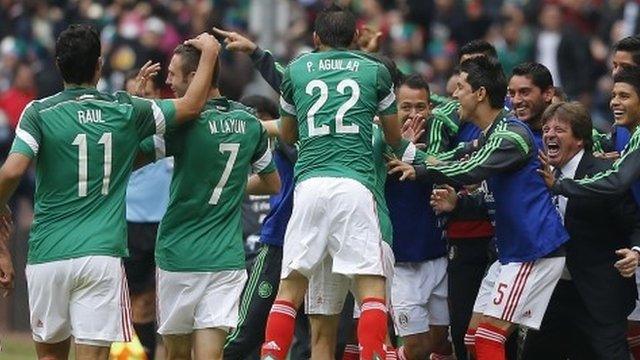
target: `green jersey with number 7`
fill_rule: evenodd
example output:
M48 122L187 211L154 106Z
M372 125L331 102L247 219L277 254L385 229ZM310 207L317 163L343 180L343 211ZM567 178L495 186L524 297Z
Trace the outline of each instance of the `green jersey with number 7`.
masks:
M314 52L303 55L296 59L286 68L281 86L281 114L297 118L299 139L300 143L298 160L295 166L295 177L297 182L314 177L343 177L353 179L361 183L373 192L376 181L372 140L374 115L390 115L396 113L395 95L390 74L386 67L378 60L362 52L333 49L328 51Z
M48 98L31 102L22 113L11 151L34 159L36 166L35 214L29 240L28 264L35 264L94 255L122 257L127 255L127 231L125 219L125 195L127 184L140 141L154 134L162 134L167 126L171 127L175 121L175 108L171 100L148 100L131 96L123 91L112 95L102 93L93 88L72 87Z
M266 131L256 117L242 104L219 97L208 101L198 119L167 133L165 137L154 136L153 141L146 139L140 147L145 154L155 154L156 159L166 156L174 156L175 166L170 189L170 198L167 210L160 224L156 246L156 262L161 270L177 272L208 272L245 269L245 261L241 222L241 202L244 197L249 170L261 175L276 171L272 158Z

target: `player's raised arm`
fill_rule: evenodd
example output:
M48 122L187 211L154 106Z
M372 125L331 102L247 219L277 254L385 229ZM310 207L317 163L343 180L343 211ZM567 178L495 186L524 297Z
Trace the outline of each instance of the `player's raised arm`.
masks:
M231 51L237 51L245 53L250 57L256 70L258 70L264 79L276 92L280 92L280 87L283 77L284 67L277 62L269 51L261 49L258 45L246 37L236 32L227 31L214 27L213 31L219 35L224 37L225 49Z
M184 96L177 99L173 100L176 112L175 117L177 123L181 123L195 118L199 115L202 108L208 99L213 73L220 47L218 41L210 34L203 33L197 37L186 41L185 44L193 46L201 51L201 55L196 72Z

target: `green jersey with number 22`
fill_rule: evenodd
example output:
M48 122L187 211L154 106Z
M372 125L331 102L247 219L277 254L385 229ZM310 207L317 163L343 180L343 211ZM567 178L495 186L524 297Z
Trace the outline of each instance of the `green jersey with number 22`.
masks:
M281 114L297 118L299 139L300 143L298 160L295 166L295 176L297 182L313 177L346 177L360 182L372 191L376 183L372 144L373 122L375 115L390 115L396 113L395 97L390 73L381 62L360 51L334 50L314 52L300 56L286 68L281 86Z

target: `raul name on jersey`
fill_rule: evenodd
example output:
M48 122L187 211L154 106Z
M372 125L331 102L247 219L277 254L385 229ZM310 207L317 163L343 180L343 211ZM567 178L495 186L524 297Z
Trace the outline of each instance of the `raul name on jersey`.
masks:
M313 61L307 62L307 71L310 72L314 71L317 69L323 71L333 71L337 70L357 72L360 64L358 60L329 59L319 59L316 67Z
M209 127L211 134L224 133L236 133L245 134L246 128L246 123L244 120L234 119L219 119L215 120L209 120Z
M90 109L84 110L77 111L77 117L80 124L95 123L104 123L102 114L102 110L98 109Z

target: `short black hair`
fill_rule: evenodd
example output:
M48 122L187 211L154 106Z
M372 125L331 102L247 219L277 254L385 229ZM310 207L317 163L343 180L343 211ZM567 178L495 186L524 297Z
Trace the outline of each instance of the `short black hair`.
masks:
M631 54L633 62L637 65L640 65L640 36L635 35L633 36L626 37L614 44L613 49L614 52L619 51L623 52L627 52Z
M347 48L352 44L356 31L356 21L355 17L351 12L340 7L334 4L320 12L316 17L314 27L316 34L324 45L335 48Z
M533 62L525 62L516 66L512 71L512 76L525 76L531 79L534 85L544 91L548 90L549 88L553 87L553 81L552 76L548 68L542 64Z
M279 118L279 111L277 106L275 102L268 98L264 96L258 95L250 95L242 98L240 101L244 105L255 109L259 116L261 113L268 115L271 119L275 119Z
M464 55L483 55L497 60L497 52L495 47L487 41L479 39L477 39L467 43L460 48L460 58Z
M501 109L504 105L504 101L507 91L507 82L503 72L501 64L497 60L483 56L466 59L460 66L460 71L467 73L467 81L471 86L474 92L483 86L486 90L490 106L495 109Z
M201 51L191 45L179 44L174 50L174 55L180 55L182 62L182 68L181 70L184 76L186 76L190 73L196 71L200 60L201 55ZM212 79L211 86L217 88L219 87L220 69L220 57L218 57L214 66L213 74Z
M56 42L55 51L56 63L64 81L69 84L81 84L93 82L96 69L101 53L101 45L99 36L97 32L93 27L83 24L75 24L70 26L60 34Z
M418 90L423 89L426 91L428 98L430 95L430 89L428 83L422 75L418 74L411 74L402 81L401 86L406 86L412 89Z
M613 79L614 83L620 82L628 84L634 87L637 95L640 96L640 66L634 66L630 67L623 67L619 72L615 74Z

